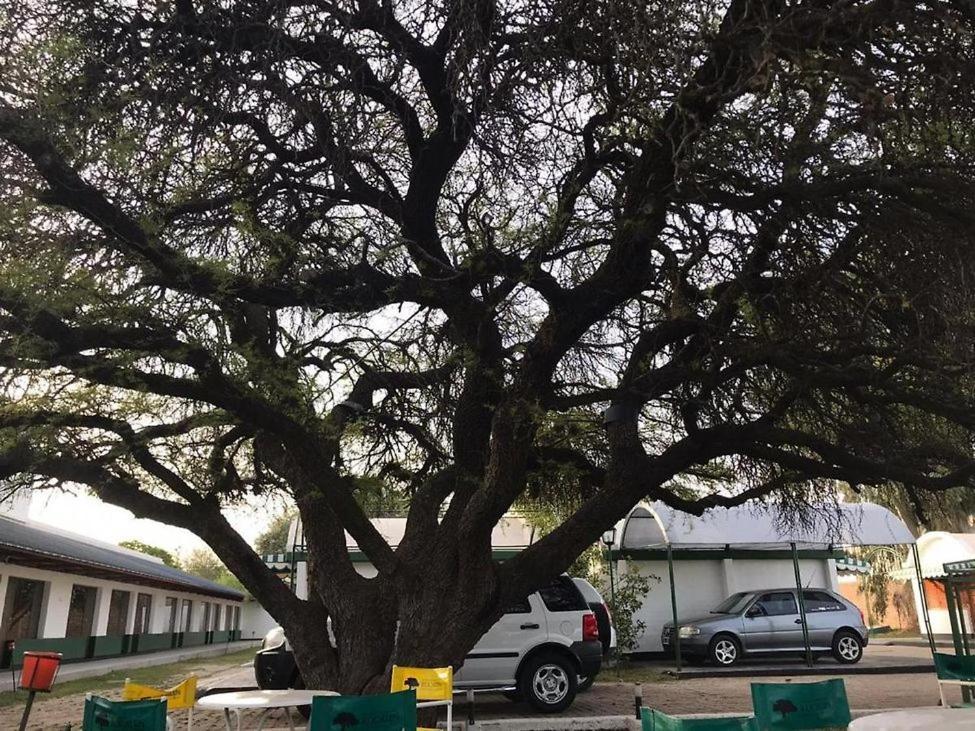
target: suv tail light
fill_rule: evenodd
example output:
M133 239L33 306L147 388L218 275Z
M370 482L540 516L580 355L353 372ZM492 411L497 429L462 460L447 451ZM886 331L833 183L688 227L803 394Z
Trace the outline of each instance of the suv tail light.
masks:
M599 640L599 633L597 620L595 614L588 612L583 615L582 631L583 641L595 641Z

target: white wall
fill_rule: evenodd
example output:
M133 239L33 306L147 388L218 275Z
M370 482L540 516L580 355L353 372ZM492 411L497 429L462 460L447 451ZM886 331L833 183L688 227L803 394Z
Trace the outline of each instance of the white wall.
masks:
M674 569L679 619L690 619L704 615L728 595L738 591L796 586L792 560L777 559L735 559L675 560ZM617 576L627 571L629 566L637 566L644 575L655 575L660 581L651 583L651 589L635 618L644 622L646 626L644 634L640 639L636 652L658 652L663 650L660 637L664 623L672 620L672 612L667 561L620 561L617 565ZM835 586L835 578L831 578L830 561L823 559L801 559L799 563L802 582L805 587L830 588Z
M104 634L108 620L108 608L112 590L128 591L130 595L126 626L131 629L138 593L150 594L152 599L150 614L150 633L160 633L168 631L168 616L165 605L166 597L176 597L181 603L185 598L193 601L194 631L201 628L204 601L223 604L220 629L223 629L227 606L240 606L239 602L185 592L172 591L116 581L112 581L71 574L5 564L0 567L0 614L5 600L7 583L10 577L18 577L46 582L42 606L39 636L43 638L63 638L66 628L72 587L76 584L94 587L98 590L93 628L94 634Z
M956 534L938 531L922 534L916 542L924 577L940 576L944 574L944 563L975 559L975 537L970 534ZM932 632L936 636L948 636L952 635L950 618L943 598L943 584L940 591L936 592L939 598L934 598L929 590L929 600L933 600L928 609ZM920 591L916 577L914 562L911 555L903 566L910 569L912 591L921 633L926 636L926 628L923 619ZM962 607L965 625L971 631L973 618L966 607Z
M269 631L273 628L278 626L278 622L272 618L264 608L257 602L251 599L245 602L242 609L241 625L243 639L262 638Z

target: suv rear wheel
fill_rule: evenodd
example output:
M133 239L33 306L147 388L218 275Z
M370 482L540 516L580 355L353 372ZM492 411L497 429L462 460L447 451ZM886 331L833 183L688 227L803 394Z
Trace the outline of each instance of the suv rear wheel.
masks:
M542 652L528 660L522 669L518 685L519 694L536 710L546 713L555 713L566 709L573 701L577 691L577 672L570 660L555 653Z

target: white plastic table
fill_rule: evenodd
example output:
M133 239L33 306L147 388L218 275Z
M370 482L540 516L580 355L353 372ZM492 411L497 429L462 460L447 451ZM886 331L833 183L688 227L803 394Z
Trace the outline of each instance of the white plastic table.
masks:
M911 730L940 731L959 729L975 729L975 709L925 708L878 713L856 718L848 727L849 731L907 731Z
M233 731L231 720L231 711L235 712L237 721L236 726L237 731L241 730L241 712L247 710L258 710L262 711L257 730L261 731L268 716L272 710L296 708L300 706L310 705L314 696L336 696L335 692L323 690L245 690L207 695L197 700L196 707L205 710L223 710L228 731ZM291 731L295 730L290 710L287 710L288 721Z

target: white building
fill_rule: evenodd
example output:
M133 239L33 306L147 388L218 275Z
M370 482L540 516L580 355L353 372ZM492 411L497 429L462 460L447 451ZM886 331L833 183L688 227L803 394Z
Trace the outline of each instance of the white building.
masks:
M917 547L924 584L925 597L930 618L932 634L937 638L951 637L952 633L944 585L936 580L946 575L945 564L966 561L975 561L975 534L932 531L922 534L917 540ZM913 556L909 556L898 576L911 581L916 608L920 607L921 598ZM968 592L962 598L961 612L967 628L973 628L972 621L975 616L975 602Z
M293 575L295 593L301 598L307 598L307 557L300 521L294 520L290 528L288 542L290 549L283 553L262 556L266 564L277 571L289 582ZM521 516L512 515L502 518L492 532L493 557L497 560L510 558L529 545L537 538L537 531ZM278 624L260 605L252 601L245 603L243 624L247 637L263 635ZM402 539L406 526L406 518L376 518L371 521L389 545L395 549ZM347 532L346 546L356 571L363 576L374 577L378 572Z
M634 569L655 580L636 618L646 626L635 653L654 653L662 651L660 636L663 624L673 618L667 549L673 558L675 593L680 617L704 614L730 594L742 590L796 586L791 544L795 542L802 586L821 587L838 591L837 560L844 561L843 548L856 545L914 544L914 537L902 521L885 508L870 504L842 505L830 512L822 507L819 520L794 531L785 526L773 509L747 505L731 509L715 508L698 518L658 503L642 503L616 526L616 539L611 553L616 576ZM307 556L299 522L294 521L288 541L291 551L264 556L265 562L293 582L298 597L307 597ZM515 515L504 517L491 534L495 560L509 558L539 538L527 520ZM245 607L244 626L261 634L277 624L258 604L250 602ZM405 530L406 518L385 518L371 521L394 549L399 543ZM374 577L376 570L347 533L346 545L358 573Z
M62 651L65 662L232 641L240 637L241 608L244 596L237 591L166 566L162 560L27 519L29 497L17 496L0 506L0 603L0 668L19 666L24 650Z
M673 560L675 596L679 618L704 615L726 597L738 591L797 586L792 550L795 543L802 586L839 590L836 561L843 558L842 548L858 545L896 545L915 542L913 536L903 521L881 506L861 503L821 508L806 526L789 526L772 507L746 505L728 509L715 507L699 518L658 503L637 505L617 527L614 555L617 575L634 569L656 579L636 618L646 626L635 653L662 652L661 629L673 616L668 550Z

